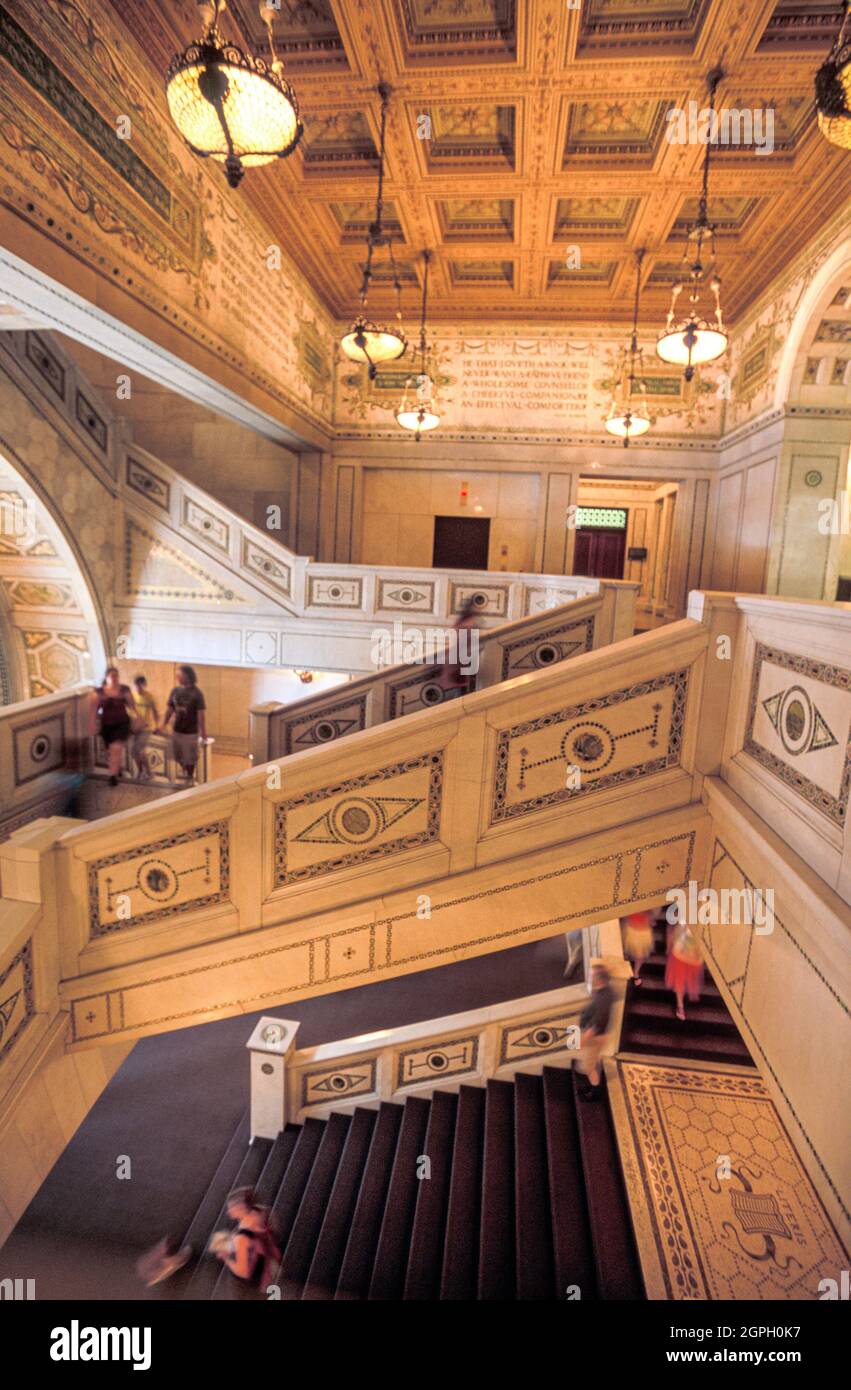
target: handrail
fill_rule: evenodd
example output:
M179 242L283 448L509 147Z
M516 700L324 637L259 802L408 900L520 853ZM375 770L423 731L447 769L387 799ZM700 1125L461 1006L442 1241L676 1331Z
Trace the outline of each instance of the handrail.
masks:
M438 652L437 662L434 655L383 666L344 685L285 704L267 700L250 710L252 760L257 765L423 709L433 708L457 696L460 690L444 688L438 680L440 650L456 641L456 630L422 629L398 623L390 643L392 649L417 646ZM541 670L633 634L635 592L632 586L601 581L598 593L561 604L542 613L469 634L473 660L469 661L470 689L481 690L513 676ZM382 647L387 629L375 629L376 646Z
M492 1077L506 1079L520 1072L538 1071L543 1067L570 1067L578 1055L580 1043L579 1015L588 998L589 986L584 982L460 1013L298 1050L294 1047L300 1022L275 1016L262 1016L247 1042L251 1072L251 1137L275 1138L287 1124L389 1102L402 1102L410 1095L428 1096L436 1088L453 1091L462 1085L483 1085ZM607 962L615 998L604 1055L616 1052L629 968L622 959Z

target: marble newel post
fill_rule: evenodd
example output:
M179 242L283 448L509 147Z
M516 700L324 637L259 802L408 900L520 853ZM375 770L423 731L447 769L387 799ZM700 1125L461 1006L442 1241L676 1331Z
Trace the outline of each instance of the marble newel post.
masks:
M263 1015L256 1025L246 1045L250 1052L251 1116L251 1139L258 1138L275 1139L287 1124L287 1062L294 1048L299 1022Z

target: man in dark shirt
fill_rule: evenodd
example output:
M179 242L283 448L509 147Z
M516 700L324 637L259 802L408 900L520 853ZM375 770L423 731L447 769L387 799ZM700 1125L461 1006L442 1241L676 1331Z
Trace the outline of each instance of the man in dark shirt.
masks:
M166 719L157 733L164 734L173 717L174 729L172 737L173 755L182 768L187 784L191 784L194 778L198 755L199 737L206 740L206 707L203 693L197 685L196 673L192 667L184 665L178 668L178 685L172 689L168 700Z
M582 1100L592 1101L599 1099L602 1078L600 1056L606 1040L614 997L610 984L608 971L601 964L592 968L590 999L580 1015L580 1047L579 1070L583 1079L578 1086Z

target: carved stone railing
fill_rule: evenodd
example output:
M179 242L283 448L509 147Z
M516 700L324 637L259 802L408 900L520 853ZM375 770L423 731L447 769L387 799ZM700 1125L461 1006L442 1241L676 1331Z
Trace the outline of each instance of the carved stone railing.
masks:
M708 625L717 668L728 676L719 689L718 717L725 732L719 758L704 770L719 776L849 904L851 899L851 604L711 593L690 595L689 615Z
M296 555L271 531L265 531L246 522L167 465L133 445L125 448L119 480L123 500L132 508L141 506L159 525L167 527L186 544L204 552L214 564L268 598L277 607L294 616L374 622L413 621L428 627L453 621L470 598L477 599L477 611L484 620L507 622L539 614L559 603L599 591L600 583L588 577L334 563Z
M351 733L436 706L457 697L457 690L446 690L439 682L439 666L415 658L387 666L348 684L285 705L271 700L251 708L251 748L254 765L336 740ZM530 616L493 629L463 634L474 646L467 654L471 670L471 689L481 690L508 679L553 667L561 662L632 635L635 598L634 587L614 581L601 581L599 594L567 602L536 616ZM410 646L420 655L428 636L430 653L439 653L458 637L451 628L440 632L399 624L395 630L376 629L375 639L379 652L384 641L392 652Z
M2 335L0 360L18 386L71 444L65 461L98 482L100 501L89 504L115 516L123 562L116 566L116 592L98 594L105 612L113 603L120 649L112 654L141 659L204 661L208 664L309 668L350 672L371 670L371 630L380 625L411 621L426 629L450 625L472 595L484 627L537 615L560 603L599 592L599 581L579 576L478 572L324 562L293 553L274 529L264 530L244 520L162 461L128 441L128 424L111 415L74 361L50 334L13 332Z
M258 1021L246 1045L251 1055L251 1136L274 1139L288 1123L302 1123L307 1117L324 1118L331 1112L376 1107L383 1102L403 1102L410 1095L429 1096L435 1088L453 1091L462 1085L482 1085L490 1078L507 1079L519 1072L538 1072L544 1067L570 1067L578 1055L580 1043L579 1016L588 999L589 985L584 982L446 1017L299 1050L295 1048L299 1022L266 1015ZM623 961L618 932L614 956L605 958L615 999L603 1054L617 1052L629 966Z
M35 1025L68 1013L70 1049L96 1047L358 986L556 935L664 903L673 890L772 890L775 924L769 934L717 917L704 937L705 958L763 1070L763 1077L823 1200L846 1226L851 1205L846 1164L832 1115L849 1101L846 1074L824 1068L848 1028L851 960L845 888L846 842L826 812L849 793L845 772L821 776L821 759L847 750L850 696L844 680L848 608L709 594L693 597L692 618L361 733L342 746L314 746L282 760L89 824L47 820L20 829L0 845L0 973L16 998L0 1078L24 1064ZM791 747L768 768L745 746L738 726L756 711L750 741L760 747L778 723ZM797 689L762 684L768 667ZM759 643L794 659L789 667L758 651ZM808 785L788 782L781 768L791 766ZM784 798L794 791L805 814L794 814ZM791 998L797 1026L788 1029ZM817 832L815 812L829 824Z

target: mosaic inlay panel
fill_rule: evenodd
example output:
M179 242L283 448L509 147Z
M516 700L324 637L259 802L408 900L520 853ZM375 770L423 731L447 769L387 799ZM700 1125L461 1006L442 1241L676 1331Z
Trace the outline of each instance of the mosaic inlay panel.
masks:
M395 1089L399 1090L430 1081L438 1081L447 1077L478 1072L480 1035L476 1033L471 1035L447 1040L442 1039L438 1044L423 1044L407 1049L400 1050L396 1058L396 1070Z
M199 908L229 901L229 824L221 821L93 861L88 867L89 934L94 938Z
M457 614L463 611L468 601L472 600L474 611L490 616L507 617L510 594L509 584L450 582L450 613Z
M580 597L579 592L559 589L557 592L542 585L526 585L524 597L524 611L523 616L530 616L548 611L555 606Z
M46 773L63 768L65 764L65 716L63 712L52 716L32 721L26 724L17 726L13 731L13 755L16 787L28 782Z
M503 680L513 676L547 668L569 658L593 649L595 622L594 615L583 620L554 627L543 633L539 632L532 638L521 639L503 646L501 676Z
M361 609L363 601L362 593L364 581L360 578L342 578L334 576L308 575L308 586L307 605L315 607L328 607Z
M127 483L132 488L167 512L170 504L170 488L168 483L151 469L128 454L126 466Z
M333 741L338 738L365 728L367 695L353 699L339 701L309 712L299 717L283 721L283 751L286 755Z
M444 701L457 697L457 690L446 689L438 683L439 667L426 667L388 685L387 706L387 718L392 719L428 708L433 708Z
M257 545L247 537L243 535L242 558L242 568L261 576L265 582L285 596L289 597L291 590L291 567L282 560Z
M580 1042L580 1031L575 1013L563 1013L535 1019L528 1019L507 1025L500 1030L499 1054L499 1065L506 1065L553 1053L578 1050Z
M373 1096L376 1092L377 1070L377 1058L373 1057L300 1074L300 1108L304 1109L350 1099L354 1095L361 1097Z
M430 613L434 611L436 585L432 582L424 582L420 580L409 582L403 580L379 578L376 605L378 610L399 612L404 611Z
M614 1114L649 1298L685 1300L818 1300L821 1279L837 1279L848 1259L761 1079L730 1072L619 1061L615 1065L620 1086Z
M851 671L757 643L755 651L750 703L743 750L838 827L845 826L851 782Z
M679 765L686 705L688 670L666 674L515 726L500 733L497 748L491 823L534 812L609 787L629 783Z
M32 942L28 941L0 976L0 1062L9 1053L29 1020L35 1012L33 983Z
M227 555L229 551L230 539L230 529L226 522L190 497L183 496L183 524Z
M276 883L280 886L321 876L360 864L373 862L435 841L438 837L443 786L443 753L428 754L311 793L305 797L281 802L276 807Z

